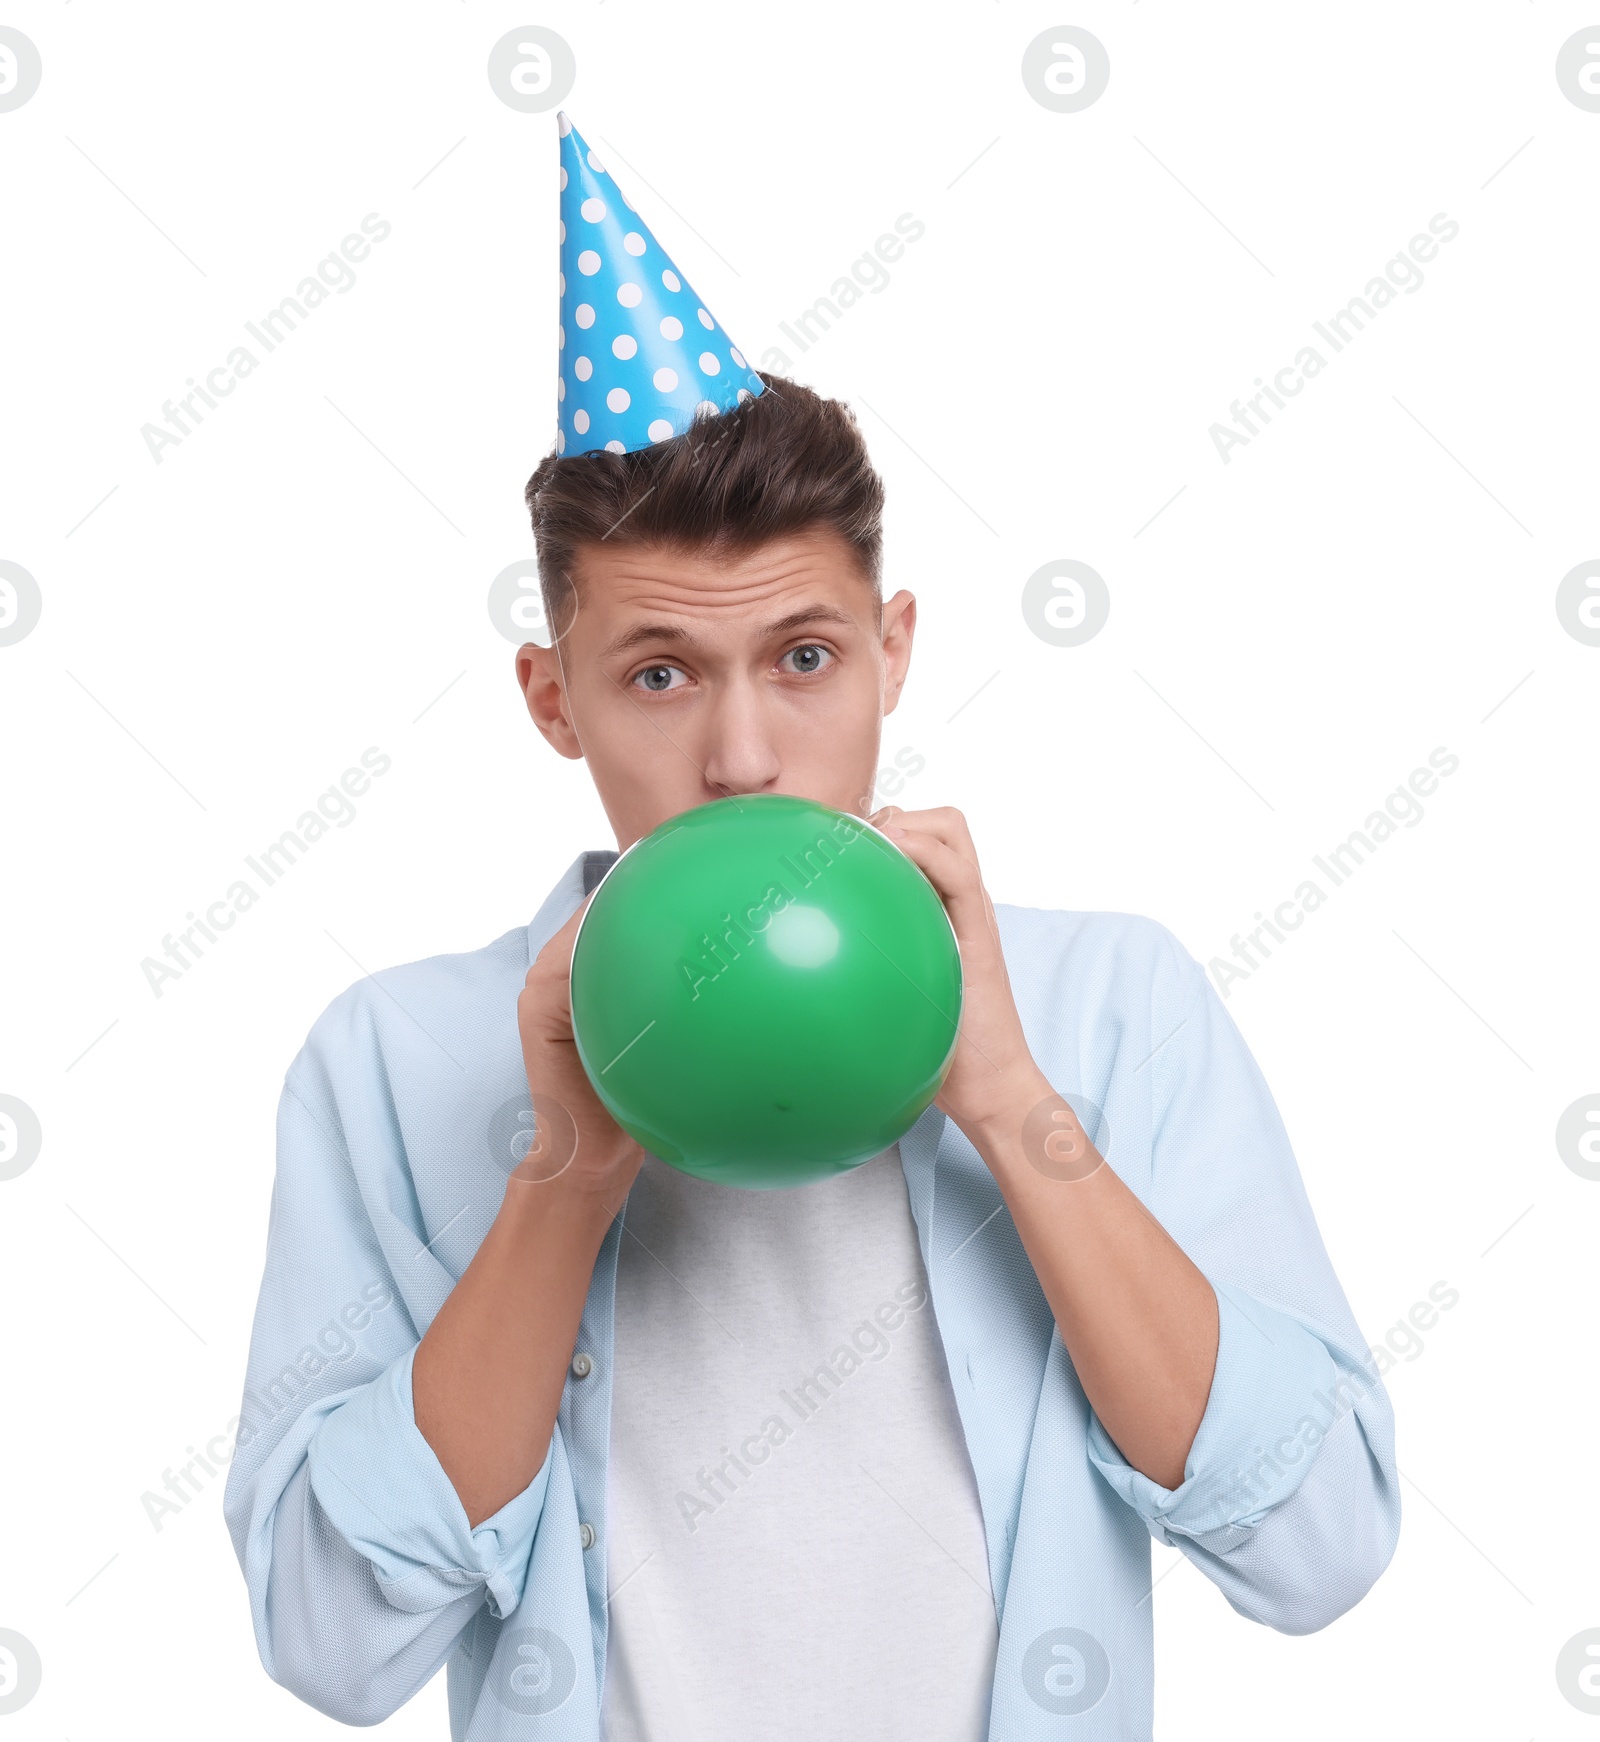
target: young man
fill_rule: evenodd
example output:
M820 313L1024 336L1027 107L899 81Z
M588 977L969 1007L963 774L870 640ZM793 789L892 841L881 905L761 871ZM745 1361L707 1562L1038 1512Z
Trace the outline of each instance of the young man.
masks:
M873 819L921 868L946 904L960 944L966 993L955 1059L937 1102L896 1146L839 1179L790 1191L750 1192L693 1179L648 1156L607 1118L575 1054L566 979L580 909L615 853L581 852L532 920L479 951L396 968L348 989L319 1020L285 1081L268 1258L227 1505L267 1673L323 1711L352 1724L381 1721L448 1664L452 1736L715 1742L734 1735L932 1742L1151 1735L1150 1536L1178 1547L1244 1615L1294 1634L1324 1626L1361 1597L1389 1560L1399 1523L1390 1409L1321 1243L1272 1097L1203 971L1161 926L1125 916L994 907L960 812L871 810L881 724L907 681L917 613L909 592L880 597L880 485L848 411L789 382L750 374L703 309L684 369L719 363L718 399L675 398L681 321L643 291L649 277L696 301L575 134L563 135L569 210L564 303L561 438L528 487L553 644L521 647L516 672L535 726L561 755L585 760L620 850L682 810L727 795L788 791Z

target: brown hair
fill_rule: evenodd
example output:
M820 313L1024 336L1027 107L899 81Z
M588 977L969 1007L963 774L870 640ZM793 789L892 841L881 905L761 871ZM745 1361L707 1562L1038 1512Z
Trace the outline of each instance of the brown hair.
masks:
M883 488L850 408L794 382L762 373L766 391L722 414L701 414L687 432L633 453L617 454L603 450L562 458L553 453L543 458L526 487L547 617L552 625L565 622L574 591L573 562L579 546L603 541L738 553L786 535L818 527L834 531L849 545L875 592L880 580Z

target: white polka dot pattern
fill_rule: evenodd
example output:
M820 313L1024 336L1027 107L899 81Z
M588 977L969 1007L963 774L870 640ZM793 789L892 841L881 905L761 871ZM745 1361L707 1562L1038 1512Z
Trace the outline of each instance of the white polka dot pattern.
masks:
M557 452L567 457L601 450L613 453L636 452L685 432L697 416L719 415L763 392L763 385L566 116L559 116L561 171L561 295ZM580 353L567 349L569 329L582 334ZM686 322L694 329L694 340L685 338Z

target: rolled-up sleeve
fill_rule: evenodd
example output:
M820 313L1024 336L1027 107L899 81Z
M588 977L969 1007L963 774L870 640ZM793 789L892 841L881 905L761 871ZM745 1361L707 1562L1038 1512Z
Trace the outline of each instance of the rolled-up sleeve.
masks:
M308 1447L311 1486L325 1514L347 1542L371 1563L379 1590L395 1608L417 1614L439 1609L471 1590L485 1590L493 1614L501 1619L519 1605L549 1476L550 1454L528 1488L475 1528L470 1526L456 1491L414 1419L410 1374L416 1349L410 1349L323 1420Z
M1158 978L1151 1041L1152 1166L1147 1199L1154 1214L1210 1282L1218 1303L1219 1345L1208 1401L1177 1488L1165 1489L1127 1464L1097 1419L1091 1419L1088 1450L1093 1465L1161 1542L1177 1547L1217 1584L1238 1611L1289 1633L1309 1632L1328 1623L1362 1597L1391 1558L1400 1526L1392 1409L1325 1250L1279 1112L1242 1036L1199 965L1173 942L1168 970Z
M550 1456L528 1487L475 1529L414 1417L410 1375L422 1328L453 1282L387 1208L409 1185L398 1141L357 1180L343 1132L338 1094L312 1039L287 1076L277 1112L277 1157L264 1272L252 1332L236 1448L223 1508L247 1584L258 1651L268 1675L317 1709L348 1723L372 1724L388 1716L431 1679L480 1610L503 1619L521 1600L550 1473ZM416 1275L434 1265L430 1297L403 1290L394 1272L409 1261Z

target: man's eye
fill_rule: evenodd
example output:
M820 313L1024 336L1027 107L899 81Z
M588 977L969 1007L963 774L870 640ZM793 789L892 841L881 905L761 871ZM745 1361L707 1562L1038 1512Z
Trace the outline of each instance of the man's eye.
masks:
M823 668L834 658L829 650L813 643L790 650L783 658L792 663L788 668L802 675L809 675Z
M674 678L686 681L683 673L676 668L669 665L656 665L642 669L634 678L634 684L656 693L660 693L681 686L674 682Z

